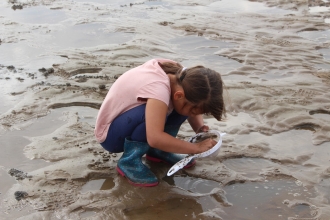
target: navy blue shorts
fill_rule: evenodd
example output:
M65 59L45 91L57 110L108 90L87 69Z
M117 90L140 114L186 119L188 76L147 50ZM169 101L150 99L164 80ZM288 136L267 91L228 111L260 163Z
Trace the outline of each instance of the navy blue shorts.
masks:
M130 137L132 141L147 142L146 133L145 112L146 104L143 104L127 111L120 115L116 118L114 120L111 124L105 141L100 145L105 149L110 152L114 153L123 152L124 150L124 142L126 137ZM176 126L180 127L183 122L187 119L187 116L180 115L173 109L172 113L167 116L165 126Z

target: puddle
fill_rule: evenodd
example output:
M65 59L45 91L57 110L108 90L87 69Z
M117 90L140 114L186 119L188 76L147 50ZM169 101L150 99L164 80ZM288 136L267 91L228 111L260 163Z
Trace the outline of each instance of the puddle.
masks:
M329 121L330 124L330 116L327 114L314 114L313 117L316 118Z
M307 204L297 204L290 207L288 206L287 201L298 200L307 201L316 196L315 190L307 188L301 185L301 182L289 178L285 179L266 180L263 182L246 182L242 184L238 183L228 185L223 188L225 191L227 200L234 206L223 207L213 199L210 197L204 197L196 200L201 206L204 211L215 209L220 207L226 213L223 217L230 216L230 219L243 219L247 220L262 219L287 219L290 217L308 218L314 216L310 213L312 208ZM197 193L207 193L219 186L218 182L185 176L175 176L173 177L165 177L163 180L169 183L185 190ZM263 160L262 164L266 164Z
M189 199L183 198L182 199L176 198L172 198L174 199L169 199L165 201L160 201L153 205L141 208L135 209L125 209L124 212L125 216L129 219L181 219L179 220L186 219L188 220L193 219L199 219L197 215L202 212L201 205L193 199Z
M74 2L91 3L108 4L118 4L123 5L133 3L133 4L136 3L140 3L144 1L140 0L142 1L138 0L110 0L112 1L106 0L73 0Z
M173 5L172 5L169 3L164 2L160 1L156 1L150 0L146 2L145 1L145 5L146 5L154 7L160 6L167 9L173 9Z
M168 183L168 184L176 186L188 191L195 193L209 193L215 188L219 188L220 186L218 182L214 181L196 178L187 176L179 175L176 175L172 176L167 176L162 179Z
M324 58L325 59L325 63L316 65L316 68L320 69L318 70L323 70L328 71L330 68L330 49L321 49L319 50L322 55ZM330 30L328 33L328 34L330 38ZM329 63L326 63L327 62Z
M0 154L1 165L7 167L20 169L21 168L26 172L30 171L35 169L36 164L38 168L38 163L43 165L50 164L40 160L31 160L27 158L23 155L23 148L30 143L27 137L32 137L45 135L54 132L58 128L66 123L66 122L60 119L62 115L62 111L57 110L53 110L47 116L36 119L31 120L31 125L26 127L21 130L14 130L9 132L5 131L1 132L2 137L0 140L0 145L3 151L1 155ZM16 167L11 167L14 163ZM11 158L9 162L7 158ZM13 155L17 155L14 158Z
M251 178L255 178L260 177L259 173L264 169L266 169L270 167L274 167L275 165L274 163L270 161L265 159L255 158L235 158L233 159L227 159L222 162L226 167L239 173L246 177ZM248 165L248 170L247 168Z
M132 33L112 32L107 29L105 25L97 23L89 23L87 24L83 24L71 26L65 25L64 26L58 25L50 26L48 30L38 30L42 27L35 27L38 34L32 35L28 35L26 39L21 39L16 43L2 43L0 46L2 52L0 56L1 64L4 65L12 65L34 70L46 66L50 66L55 63L63 63L68 59L53 54L60 49L91 47L107 44L119 44L124 43L131 39L135 35ZM35 6L37 7L25 8L21 10L13 11L12 9L0 7L0 14L11 20L22 23L55 24L59 24L67 18L64 12L60 10L51 10L43 6Z
M309 111L309 114L314 116L313 117L325 120L330 120L330 111L322 110L313 110Z
M315 6L313 7L309 7L309 12L312 13L326 12L330 10L330 9L329 7L319 6Z
M329 189L330 183L330 178L323 178L325 179L321 180L320 186L317 187L317 188L320 193L324 195L324 198L330 198L330 193Z
M100 189L101 190L108 190L112 189L115 185L115 184L112 178L107 178L103 183Z
M112 1L106 0L73 0L73 2L80 3L88 3L108 5L119 6L124 6L133 7L136 5L144 5L152 7L160 7L171 10L175 9L190 10L193 6L194 10L201 11L205 10L205 6L210 10L219 12L224 13L262 13L266 14L270 13L275 14L280 14L297 13L296 11L292 11L281 9L274 7L267 7L265 4L257 2L253 2L245 0L238 0L234 1L228 0L216 1L210 4L200 5L190 4L192 5L186 5L187 3L182 4L182 3L175 4L174 2L170 2L153 0L142 1L136 0L116 0Z
M249 143L253 143L264 142L266 139L268 144L269 143L271 144L269 146L274 154L276 151L279 155L282 152L286 152L286 157L296 157L297 151L301 154L311 152L311 147L314 146L312 142L312 132L308 130L289 130L291 131L283 132L278 134L274 134L271 136L266 136L257 132L253 132L249 134L234 135L235 143L237 144L248 145Z
M307 201L317 195L314 189L308 189L300 184L300 183L292 179L275 179L273 180L267 180L264 182L255 182L257 183L248 182L241 184L235 184L224 187L228 201L234 205L231 207L226 207L224 210L228 216L229 216L233 219L243 219L247 220L262 219L288 219L288 217L305 218L313 218L314 216L311 211L314 208L306 204L297 204L290 208L287 203L293 200L298 200Z
M0 136L0 144L2 152L0 155L1 167L3 166L3 170L0 173L1 181L0 185L1 191L0 193L8 191L12 186L12 184L16 182L15 178L10 176L7 172L8 169L13 168L20 170L24 172L29 172L49 165L49 163L43 160L38 159L32 160L28 159L23 153L23 148L30 143L27 137L32 136L36 136L49 134L56 130L59 127L65 124L65 122L59 119L62 115L62 111L52 111L48 116L37 119L34 120L33 124L23 130L17 130L9 132L1 131Z
M311 125L306 124L306 127L302 127L298 130L292 130L269 136L264 135L257 132L253 132L249 134L233 135L232 136L236 145L239 146L248 146L249 144L262 143L267 143L270 150L269 152L265 153L264 157L278 158L281 165L287 166L291 164L301 163L303 165L295 165L289 169L291 170L300 167L299 169L305 169L301 166L306 165L318 166L322 167L329 162L329 152L330 143L328 142L318 145L313 145L313 132L309 130L312 129ZM297 176L304 176L309 175L308 171L303 171ZM257 161L257 163L263 161L261 160ZM251 159L255 161L255 158ZM262 163L266 165L268 163ZM285 155L282 153L285 152Z
M10 176L8 173L8 172L7 168L2 168L4 167L0 166L0 176L1 180L0 187L1 188L0 193L0 211L1 209L2 203L4 196L12 186L12 185L16 183L16 182L15 178Z
M216 52L224 48L231 48L236 45L221 41L209 40L204 37L198 36L183 36L185 37L180 37L170 40L169 43L172 44L172 49L177 53L184 57L189 53L189 60L184 60L182 63L183 65L188 67L190 66L194 66L198 64L206 66L211 66L216 70L221 70L222 75L223 74L238 68L243 65L234 60L214 54Z
M330 49L320 49L321 50L319 50L321 54L322 52L322 54L324 58L325 59L330 61Z
M86 193L92 190L108 190L112 189L115 185L113 178L109 178L107 179L102 179L92 180L86 183L82 188L80 192L82 193Z
M330 64L317 64L319 65L315 65L315 66L318 70L323 71L323 70L326 71L330 69Z
M10 8L0 8L0 12L1 16L3 16L12 21L21 23L38 24L55 24L65 20L67 17L64 11L58 10L52 10L44 6L36 6L32 7L24 8L20 10L14 10Z
M33 42L22 41L17 43L9 43L1 44L0 47L2 52L0 55L1 64L7 66L11 65L30 70L31 71L36 71L40 68L45 67L50 67L56 63L63 63L68 59L58 56L54 55L46 48L41 47L37 43L37 41Z
M35 166L39 167L38 163L43 165L50 164L42 160L31 160L27 158L23 155L23 148L30 143L28 137L42 136L53 132L61 126L67 123L62 118L64 112L75 111L79 113L80 121L84 121L91 124L95 124L95 117L97 110L91 108L81 107L69 107L65 108L53 109L47 116L36 119L32 119L29 126L25 127L21 130L5 131L1 131L0 145L3 151L4 152L0 155L1 165L5 167L11 167L15 163L15 168L19 169L22 168L26 172L30 171L35 169ZM10 162L6 158L11 158ZM17 155L13 158L12 155Z
M265 4L257 2L253 2L245 0L238 0L234 1L230 0L223 0L221 1L217 1L213 3L211 3L208 7L212 8L211 9L211 10L223 13L235 13L233 14L242 13L250 13L271 14L289 14L287 13L294 14L298 12L294 11L286 10L274 7L267 7Z
M197 11L205 11L205 7L207 7L207 10L210 10L223 13L249 13L254 12L252 13L276 14L280 14L297 13L296 11L292 11L280 9L275 7L267 7L265 4L257 2L253 2L245 0L238 0L234 1L228 0L216 1L210 4L203 3L205 5L197 5L195 4L187 5L187 3L179 3L175 5L175 2L170 2L150 0L145 2L141 1L111 1L111 3L106 0L74 0L74 2L107 4L125 6L133 7L141 4L152 7L159 7L171 10L175 9L178 10L182 9L183 10L189 10L193 7Z
M176 175L168 177L169 176L167 176L162 179L171 185L176 186L184 190L194 193L199 193L204 194L209 193L215 188L222 188L218 182L204 179L197 178L181 175ZM196 203L198 203L201 207L203 211L206 211L214 208L219 207L220 203L210 196L205 196L200 198L196 198Z
M193 6L194 10L199 11L205 11L206 6L208 11L209 10L224 13L253 13L270 14L268 13L275 14L280 14L297 13L296 11L292 11L281 9L274 7L267 7L265 4L257 2L253 2L245 0L234 0L236 1L228 0L223 0L221 1L216 1L204 6L191 4L193 5L184 6L180 4L175 6L175 9L179 9L188 10ZM146 5L157 6L161 6L168 9L173 9L174 7L173 5L160 1L155 1L149 0L151 1L145 2Z
M51 38L48 43L56 48L62 49L73 48L92 47L100 45L109 44L119 44L124 43L131 39L135 35L131 33L112 32L108 31L103 24L91 23L83 24L67 27L64 29L56 32L52 34Z
M73 0L74 2L78 2L93 3L108 4L109 2L109 0Z
M62 49L75 48L92 47L107 44L119 44L124 43L131 39L134 35L133 33L111 32L107 31L104 24L97 24L92 23L88 24L84 24L67 27L61 30L55 30L47 34L41 34L26 40L15 43L4 43L0 45L2 52L0 56L1 64L6 65L18 65L23 68L32 69L40 68L44 66L50 66L55 63L63 63L68 59L58 56L52 54L56 51Z
M77 111L81 121L84 121L91 124L95 124L96 109L81 107L68 107L66 108L53 109L47 116L30 120L31 125L27 126L20 130L6 131L0 131L0 144L2 151L0 155L1 166L0 173L1 182L0 186L1 190L0 195L0 200L2 197L2 193L7 192L16 182L15 178L10 176L7 172L8 169L13 168L20 170L27 173L50 165L50 163L40 159L31 160L26 157L23 152L24 147L31 143L28 138L50 134L67 122L63 120L63 113L70 111ZM95 187L97 185L98 189L104 190L112 188L114 185L113 181L104 180L98 185L93 182L89 185L85 186L86 189Z
M304 38L306 38L313 41L323 43L327 42L330 38L330 30L325 30L327 31L307 31L299 32L298 35Z
M93 216L97 213L93 211L86 211L84 212L79 215L80 219L88 219L88 218Z
M74 2L87 3L94 3L107 5L111 5L115 7L134 7L138 5L144 5L152 7L161 7L169 9L173 9L173 6L169 3L161 1L151 0L144 1L136 0L111 0L113 1L105 0L74 0ZM133 14L133 17L146 18L146 13L144 12L142 12L138 14ZM131 13L130 16L132 15Z

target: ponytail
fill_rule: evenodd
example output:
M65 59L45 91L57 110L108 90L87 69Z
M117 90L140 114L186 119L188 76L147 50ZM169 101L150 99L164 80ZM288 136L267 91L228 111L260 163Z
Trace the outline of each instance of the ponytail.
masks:
M201 66L197 66L190 68L184 68L181 64L177 63L167 62L162 63L158 62L159 66L163 69L166 74L172 74L176 76L178 82L182 87L184 91L186 99L190 102L197 105L202 108L203 112L213 115L216 119L220 121L226 112L223 97L223 87L224 85L222 80L220 74L215 71L205 67Z

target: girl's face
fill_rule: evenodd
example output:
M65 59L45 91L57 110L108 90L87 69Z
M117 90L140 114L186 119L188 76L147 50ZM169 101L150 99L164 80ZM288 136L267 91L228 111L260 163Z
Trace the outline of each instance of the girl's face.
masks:
M177 113L181 114L182 115L190 117L193 116L199 115L204 113L202 109L197 105L190 102L185 98L177 100L174 99L172 102L173 102L173 106Z
M182 115L190 117L193 116L199 115L204 113L202 108L199 105L192 103L186 99L184 92L182 88L183 87L177 87L173 89L171 97L172 103L174 108L176 112Z

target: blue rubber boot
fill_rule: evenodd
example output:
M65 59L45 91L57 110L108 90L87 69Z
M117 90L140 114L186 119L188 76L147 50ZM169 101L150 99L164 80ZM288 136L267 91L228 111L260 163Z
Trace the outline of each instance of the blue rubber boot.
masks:
M173 165L185 157L187 155L183 155L166 152L155 148L150 147L148 151L147 152L146 159L147 159L154 162L161 162ZM178 133L179 129L179 126L165 126L165 127L164 131L174 137L176 137ZM196 162L195 161L193 158L184 168L188 168L194 166Z
M126 138L124 145L124 152L122 156L119 160L117 166L117 170L119 174L126 177L130 183L136 186L150 187L158 185L158 180L154 173L146 166L142 162L141 157L147 152L150 147L146 142L142 142L132 141Z

